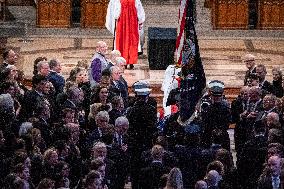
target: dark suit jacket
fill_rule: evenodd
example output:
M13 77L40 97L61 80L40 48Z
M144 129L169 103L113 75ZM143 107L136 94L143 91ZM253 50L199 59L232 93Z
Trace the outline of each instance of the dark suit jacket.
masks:
M42 137L46 143L47 145L51 145L53 142L52 134L50 126L47 122L40 118L39 121L34 124L34 127L39 129L41 132Z
M258 185L258 189L273 189L272 184L272 179L270 174L264 177L259 179ZM283 178L280 174L280 189L283 189L284 187L284 181L282 180Z
M47 77L49 81L53 84L54 88L55 88L56 94L62 93L63 92L64 84L65 86L65 81L64 77L53 71L51 71L48 76L49 77Z
M174 153L167 150L165 150L163 158L163 164L168 167L172 168L176 166L177 166L177 159L174 154ZM146 167L150 165L153 160L151 154L151 150L145 150L147 151L143 151L141 157L141 162L143 163L143 167Z
M252 188L257 185L257 180L259 177L263 169L263 165L265 161L267 153L267 139L265 136L259 135L260 136L255 136L255 137L244 144L242 151L239 158L237 162L237 167L240 178L240 180L242 183L243 187ZM246 179L249 178L251 179Z
M115 121L118 117L122 116L122 112L120 112L120 111L116 109L112 109L109 113L109 119L110 117L109 122L109 123L115 125Z
M259 87L262 89L263 93L263 97L267 94L273 94L274 90L273 92L273 87L271 83L266 80L265 80L263 84L261 84L263 85Z
M254 74L256 74L256 66L255 69L254 67L252 71L248 70L247 70L245 74L244 85L248 84L247 83L247 80L249 76L249 75L253 73Z
M128 151L129 150L123 151L121 147L118 143L117 139L114 136L113 140L114 140L112 145L107 147L107 157L113 161L114 161L114 163L117 173L118 176L116 180L116 189L124 189L125 182L129 173L130 168L129 165L129 161L130 157ZM129 136L125 135L121 138L123 138L123 144L128 144L128 137Z
M168 173L170 170L168 167L164 166L162 162L151 162L151 164L147 167L141 169L140 174L140 185L141 189L157 189L161 188L160 185L160 180L163 175Z
M116 85L114 82L111 82L111 84L109 88L110 95L110 99L111 99L115 96L121 96L123 99L125 107L129 106L128 105L128 88L126 84L121 80L117 80L119 81L116 81Z
M38 103L43 101L46 100L44 96L45 95L41 95L34 90L32 90L25 93L23 100L22 108L21 111L21 115L20 117L24 119L27 119L33 116L35 112L36 107Z

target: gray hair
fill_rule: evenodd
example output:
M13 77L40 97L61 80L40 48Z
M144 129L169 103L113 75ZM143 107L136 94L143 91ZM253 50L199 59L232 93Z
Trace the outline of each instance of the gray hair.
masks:
M96 121L99 117L104 117L108 119L109 121L109 115L107 111L100 111L100 113L99 111L95 117Z
M37 71L39 72L41 68L44 64L47 64L49 67L49 63L46 61L40 61L37 65Z
M14 101L11 95L9 94L1 94L0 97L0 112L6 113L10 113L14 112Z
M122 117L118 117L115 121L115 127L119 127L123 125L129 125L129 121L128 120L125 116L120 116Z
M116 57L115 61L117 65L121 65L119 64L125 65L126 63L126 62L125 58L121 57Z
M19 132L19 136L23 136L27 134L33 127L33 126L31 122L23 122L20 127Z
M111 75L114 71L119 70L121 69L117 66L112 66L110 69L110 71Z
M101 148L106 148L106 144L102 142L95 142L93 145L93 150Z

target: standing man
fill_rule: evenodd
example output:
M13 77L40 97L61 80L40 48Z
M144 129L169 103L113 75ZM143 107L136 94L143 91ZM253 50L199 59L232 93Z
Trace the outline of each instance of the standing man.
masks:
M270 82L266 80L266 75L267 73L265 65L261 64L260 64L256 66L256 73L259 78L259 86L262 90L263 94L264 97L267 94L272 94L273 92L273 87Z
M16 64L18 60L18 55L13 51L15 50L9 49L8 49L4 51L3 54L3 60L4 60L2 64L0 66L0 75L2 75L2 71L9 65L14 65Z
M144 20L145 22L145 13L140 0L111 0L109 4L106 19L106 26L109 31L114 35L115 39L114 44L114 48L120 51L122 56L126 59L127 64L130 64L130 69L134 68L133 64L137 64L138 55L138 51L141 50L140 39L139 32L142 31L143 25Z
M98 41L96 47L96 52L93 57L91 63L89 70L89 78L91 86L99 85L97 84L101 81L102 71L107 68L108 62L106 58L105 57L106 52L107 54L108 47L106 43L102 41Z
M246 54L243 59L244 62L248 70L247 70L245 74L244 85L247 85L247 81L250 75L252 74L256 74L255 56L251 54Z
M5 67L9 65L14 65L16 64L18 60L18 55L13 51L15 50L9 49L7 51L6 49L3 53L3 64ZM2 65L1 66L2 68Z
M62 93L65 85L65 80L63 76L61 74L60 76L61 69L61 65L59 61L55 59L53 59L49 61L50 73L49 71L48 79L53 85L55 89L56 94Z
M117 66L113 66L110 68L111 76L111 84L109 88L110 96L112 97L117 96L121 96L123 99L125 107L129 106L128 105L128 88L127 84L123 78L121 76L121 71L119 67Z
M148 87L147 83L143 81L139 81L134 84L134 88L136 99L133 106L128 109L126 114L129 121L129 141L130 165L130 169L132 188L135 189L139 188L139 172L141 168L141 163L140 158L143 151L147 150L152 147L152 143L154 134L157 130L156 128L156 124L157 116L156 118L157 109L153 106L148 103L148 101L151 89Z

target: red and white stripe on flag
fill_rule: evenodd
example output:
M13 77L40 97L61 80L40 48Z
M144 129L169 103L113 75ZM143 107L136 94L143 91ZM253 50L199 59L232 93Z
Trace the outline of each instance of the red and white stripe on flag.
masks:
M185 32L186 16L186 12L188 5L188 0L181 0L180 4L179 13L179 22L177 30L176 50L177 60L177 66L181 66L182 58L182 52L184 44L185 38Z

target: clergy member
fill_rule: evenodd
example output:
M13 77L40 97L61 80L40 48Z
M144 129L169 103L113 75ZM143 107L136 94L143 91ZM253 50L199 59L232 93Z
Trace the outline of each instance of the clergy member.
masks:
M130 69L134 68L133 64L137 64L138 55L138 51L141 50L139 31L143 29L143 23L145 20L145 13L140 0L111 0L109 4L106 19L106 27L115 37L114 45L114 49L119 50L124 58L126 59L127 65L130 64Z
M96 52L92 58L91 63L89 69L89 79L92 87L96 86L101 81L102 71L107 68L108 64L108 62L106 58L105 59L105 55L107 52L108 47L106 43L102 41L98 41L96 47Z

